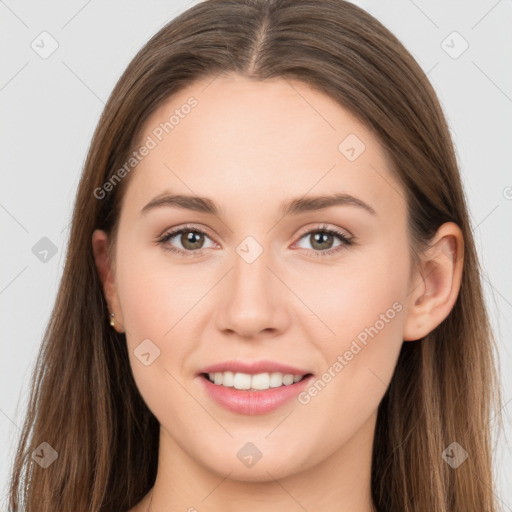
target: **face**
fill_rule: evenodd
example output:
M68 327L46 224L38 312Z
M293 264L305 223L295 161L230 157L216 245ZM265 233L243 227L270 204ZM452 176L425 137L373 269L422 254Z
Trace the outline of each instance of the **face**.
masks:
M403 340L406 306L411 283L405 195L376 136L332 99L302 83L276 79L257 82L233 75L194 83L161 105L144 124L139 142L150 148L132 172L122 205L115 257L115 294L110 297L118 324L126 334L133 374L141 395L159 421L168 442L205 469L240 480L267 480L269 473L278 478L308 469L371 438L378 405L390 381ZM302 381L281 386L279 373L306 376ZM204 375L211 365L220 365L211 377L228 385L208 383ZM168 200L170 195L199 196L207 202ZM339 201L311 200L338 197ZM259 460L252 466L248 457Z

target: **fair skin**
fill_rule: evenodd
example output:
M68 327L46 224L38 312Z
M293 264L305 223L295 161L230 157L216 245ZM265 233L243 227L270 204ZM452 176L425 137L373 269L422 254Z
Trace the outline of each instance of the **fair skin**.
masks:
M189 511L264 512L315 510L321 512L372 512L370 488L371 455L377 409L391 379L403 341L419 340L441 323L453 307L461 284L463 239L459 227L449 222L439 228L427 253L421 255L421 268L413 273L408 243L405 193L393 174L390 160L374 134L329 97L303 83L279 79L255 81L233 75L195 82L162 104L144 124L140 142L193 95L199 104L140 162L130 179L122 205L114 266L106 258L108 235L98 229L91 240L109 311L115 312L115 329L126 334L132 371L140 393L161 424L158 470L151 503L151 512ZM229 360L272 360L307 369L320 379L365 328L376 325L378 332L307 405L294 399L268 414L246 415L226 410L206 395L196 372L206 365ZM347 193L370 205L375 214L350 203L282 217L281 204L294 198ZM145 205L164 192L208 197L218 205L219 215L163 206L140 213ZM188 224L207 233L202 242L187 243L186 232L160 244L156 241L172 229ZM351 162L337 147L350 134L355 134L367 147ZM160 350L160 356L145 367L133 352L148 337ZM250 235L264 250L251 264L236 249ZM251 468L241 463L236 453L249 441L263 454ZM338 229L354 243L347 245L335 235L321 245L311 233L325 226ZM146 512L150 502L150 493L129 512ZM392 309L393 319L377 324L381 314ZM164 249L170 246L193 253L190 257ZM331 247L336 253L315 257Z

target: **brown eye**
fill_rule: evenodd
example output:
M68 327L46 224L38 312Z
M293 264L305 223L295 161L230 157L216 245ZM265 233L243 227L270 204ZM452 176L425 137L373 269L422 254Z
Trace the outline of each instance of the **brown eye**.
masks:
M326 232L318 231L319 232L314 232L310 234L310 242L312 247L319 250L324 250L332 248L334 241L334 236L331 234Z
M182 227L182 228L171 231L162 236L158 241L167 250L185 255L193 255L193 253L200 253L202 249L215 246L215 244L206 233L196 228L192 228ZM210 242L210 246L205 246L205 242L209 240Z
M328 256L338 252L353 244L352 237L349 237L342 232L332 228L322 226L322 227L307 232L302 236L300 240L305 240L310 244L311 248L310 252L316 256ZM309 248L300 246L307 249Z
M201 249L204 242L204 234L196 231L182 231L180 241L183 247L187 250L194 250Z

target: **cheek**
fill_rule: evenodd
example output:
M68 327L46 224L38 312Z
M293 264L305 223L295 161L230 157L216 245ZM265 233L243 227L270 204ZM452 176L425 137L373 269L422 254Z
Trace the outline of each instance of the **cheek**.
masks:
M312 265L299 269L286 270L286 281L292 284L294 292L302 299L314 317L308 314L301 318L311 318L311 326L318 325L323 337L314 336L319 340L341 349L360 333L364 341L364 329L376 325L380 336L394 338L400 333L402 318L397 312L405 308L406 291L408 287L409 263L408 249L405 243L382 243L369 250L355 250L335 265ZM385 315L383 321L380 315Z
M308 286L297 291L307 298L307 303L329 329L328 336L314 337L317 350L322 356L324 367L317 383L304 397L304 402L311 401L311 411L332 408L333 404L343 405L343 409L361 417L357 421L362 421L374 411L381 399L391 379L402 344L406 294L409 271L407 245L403 243L403 250L394 251L391 245L380 248L374 255L366 256L364 261L355 258L349 263L315 273L311 272L307 281ZM335 407L332 420L338 419L340 427L346 423L346 414ZM313 281L316 287L310 286Z
M200 284L204 282L203 276L191 271L189 266L172 263L171 257L167 258L164 249L157 247L143 247L140 242L127 240L124 245L133 249L122 252L123 244L120 240L116 278L118 291L126 329L133 339L147 337L162 340L172 337L172 330L204 293Z
M135 249L123 251L123 244L120 239L118 252L116 277L118 294L123 317L130 362L136 384L144 400L155 415L162 409L162 399L167 402L165 409L169 407L178 410L186 405L179 402L183 396L174 377L179 378L178 372L188 353L194 349L194 343L190 336L183 336L180 343L176 334L184 329L193 318L186 316L203 292L198 289L197 283L191 283L189 277L182 272L178 266L173 267L160 258L157 262L154 256L156 250ZM135 244L124 243L125 247L135 247Z

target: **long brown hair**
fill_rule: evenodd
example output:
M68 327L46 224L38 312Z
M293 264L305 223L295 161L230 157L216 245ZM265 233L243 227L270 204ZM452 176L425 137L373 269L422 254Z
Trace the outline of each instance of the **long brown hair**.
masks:
M78 189L63 277L33 375L31 396L13 468L9 499L10 509L31 512L71 511L75 512L124 511L134 506L149 490L155 481L158 459L159 424L138 393L130 368L125 337L109 327L108 312L92 251L91 236L97 227L115 235L123 192L129 182L129 175L100 200L95 194L124 164L140 132L141 125L161 102L196 79L232 72L258 80L281 77L303 81L329 95L371 129L386 148L406 195L411 246L418 255L444 221L456 222L464 236L464 267L459 296L450 314L434 331L418 342L404 343L392 381L379 407L373 454L371 487L375 507L382 512L492 512L497 510L493 490L490 419L499 397L493 338L482 293L481 276L451 136L437 98L424 72L395 36L365 11L343 0L207 0L192 7L166 25L135 56L113 90L95 132ZM58 459L45 470L33 461L32 454L45 441L58 453ZM470 455L456 470L446 463L441 453L455 441Z

